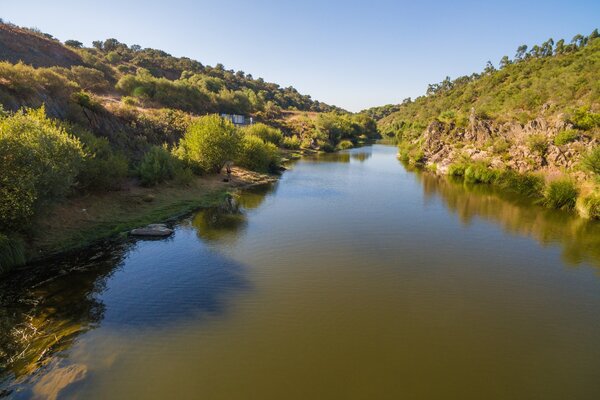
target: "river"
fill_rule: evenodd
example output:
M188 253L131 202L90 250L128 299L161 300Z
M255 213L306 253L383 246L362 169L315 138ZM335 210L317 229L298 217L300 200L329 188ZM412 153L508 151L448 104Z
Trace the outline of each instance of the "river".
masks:
M20 271L0 283L0 393L9 398L130 399L134 398L279 399L512 399L600 399L600 226L561 212L549 211L518 198L504 196L485 186L467 186L428 174L406 170L396 158L395 147L376 145L298 161L274 185L247 190L239 197L240 211L205 210L176 224L173 238L155 241L133 240L94 248Z

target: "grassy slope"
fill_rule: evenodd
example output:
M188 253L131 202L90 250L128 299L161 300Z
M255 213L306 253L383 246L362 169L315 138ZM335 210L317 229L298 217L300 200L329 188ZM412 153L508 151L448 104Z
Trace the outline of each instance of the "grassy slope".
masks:
M466 118L473 106L477 113L501 122L515 120L524 123L535 118L540 112L542 105L550 104L550 114L569 113L574 107L585 106L596 112L600 111L600 40L594 40L585 47L573 53L541 58L532 58L508 65L504 68L465 83L456 83L452 89L438 92L437 94L421 97L412 102L400 105L398 111L382 119L379 126L384 130L395 131L402 122L412 124L421 129L445 112L455 112L458 118Z
M273 181L273 177L250 172L235 168L231 184L222 182L222 176L217 175L195 179L189 186L179 187L167 183L151 188L145 188L134 184L123 190L68 199L54 206L44 215L40 217L33 233L28 236L28 250L30 259L40 258L52 254L87 246L95 241L108 238L148 224L169 220L186 214L197 209L221 204L226 193L241 187Z

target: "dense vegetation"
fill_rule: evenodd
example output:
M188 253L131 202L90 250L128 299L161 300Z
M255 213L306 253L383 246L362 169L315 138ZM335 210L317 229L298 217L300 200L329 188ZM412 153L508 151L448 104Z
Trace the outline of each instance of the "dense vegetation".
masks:
M437 171L442 167L443 173L463 179L466 184L480 183L497 185L532 196L547 207L568 210L576 209L581 216L598 219L600 189L598 185L600 161L600 34L595 29L589 36L576 35L568 45L564 40L555 41L551 39L530 49L525 45L519 47L514 58L503 57L498 69L489 61L484 71L452 80L448 78L437 84L429 85L426 95L413 100L409 99L396 106L385 106L364 111L375 118L380 118L379 127L384 136L395 139L399 144L401 158L411 164Z
M385 132L391 135L413 134L418 136L433 119L465 127L473 107L479 117L499 121L518 121L524 124L538 116L543 105L549 105L548 113L558 114L563 112L578 128L586 130L599 125L600 120L597 113L600 106L600 45L598 30L586 37L577 34L569 45L562 39L556 42L551 39L541 45L534 45L528 53L526 45L520 46L514 59L503 57L497 70L489 61L484 71L452 80L448 77L442 82L429 85L426 95L413 100L408 99L396 107L398 110L383 118L380 125ZM377 115L378 108L365 111Z
M62 44L51 37L38 31L0 23L0 37L8 33L14 42L9 48L0 43L5 61L0 60L0 183L0 268L23 262L25 252L22 237L28 237L37 216L49 210L50 205L70 196L121 189L125 183L152 186L164 183L186 188L197 176L218 173L228 161L246 169L267 173L278 172L284 147L294 152L306 149L327 151L351 147L378 136L374 120L364 115L353 115L300 94L293 88L283 88L239 71L226 70L222 65L211 67L187 58L177 58L158 50L129 46L112 39L94 42L92 48L84 48L80 42L69 40ZM260 122L240 128L217 114L241 114Z

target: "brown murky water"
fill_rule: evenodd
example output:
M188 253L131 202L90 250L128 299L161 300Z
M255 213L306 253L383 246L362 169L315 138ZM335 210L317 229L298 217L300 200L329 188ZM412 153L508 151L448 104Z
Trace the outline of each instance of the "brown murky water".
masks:
M547 211L517 199L502 198L485 187L471 187L408 171L396 160L394 147L373 146L315 159L301 160L274 186L247 191L240 199L241 213L231 214L209 209L179 223L173 238L161 241L134 241L75 255L43 266L43 273L28 271L12 276L0 286L0 392L10 398L53 398L109 399L155 398L258 399L513 399L600 399L600 226L569 215Z

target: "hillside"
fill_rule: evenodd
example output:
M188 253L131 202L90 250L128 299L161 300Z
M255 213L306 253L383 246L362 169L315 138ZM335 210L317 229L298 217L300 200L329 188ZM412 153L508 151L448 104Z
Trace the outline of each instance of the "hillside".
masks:
M528 53L526 45L520 46L514 59L503 57L498 70L489 62L484 71L452 80L447 78L439 84L429 85L426 95L393 107L376 108L364 111L379 119L378 125L383 135L394 138L399 142L402 158L411 164L427 168L441 174L449 174L478 183L495 183L499 176L514 173L524 175L533 173L543 181L533 195L542 198L556 185L563 183L570 193L568 201L558 203L558 208L573 209L578 194L591 198L590 202L596 204L590 216L598 218L600 214L600 194L597 183L600 165L600 39L596 29L590 36L577 35L569 45L563 39L555 42L551 39L540 45L534 45ZM505 186L519 186L509 182ZM589 209L581 214L590 214Z
M48 34L0 22L0 164L0 272L23 261L63 248L60 242L81 245L154 217L189 209L191 204L204 204L200 194L216 185L207 185L223 168L233 162L236 168L230 187L273 179L259 174L279 172L284 157L297 156L297 152L331 151L352 147L377 136L376 122L364 115L356 115L312 99L291 87L284 88L240 71L227 70L221 64L211 67L186 57L174 57L160 50L125 45L114 39L94 42L92 49L75 40L67 40L64 45ZM80 218L81 208L71 207L59 212L62 218L80 222L66 231L65 224L42 224L43 217L68 200L100 195L108 196L94 203L96 211L103 207L112 211L100 219ZM164 193L164 202L155 202L139 212L131 212L129 193L144 191L148 186ZM52 233L51 238L71 236L40 249L40 225ZM240 114L253 119L253 124L238 126L217 114ZM220 185L218 190L225 191L227 185Z
M26 64L36 67L49 67L56 66L69 68L75 65L82 65L83 61L79 54L56 41L38 31L22 29L13 25L5 24L0 24L0 51L1 59L13 63L21 61Z

